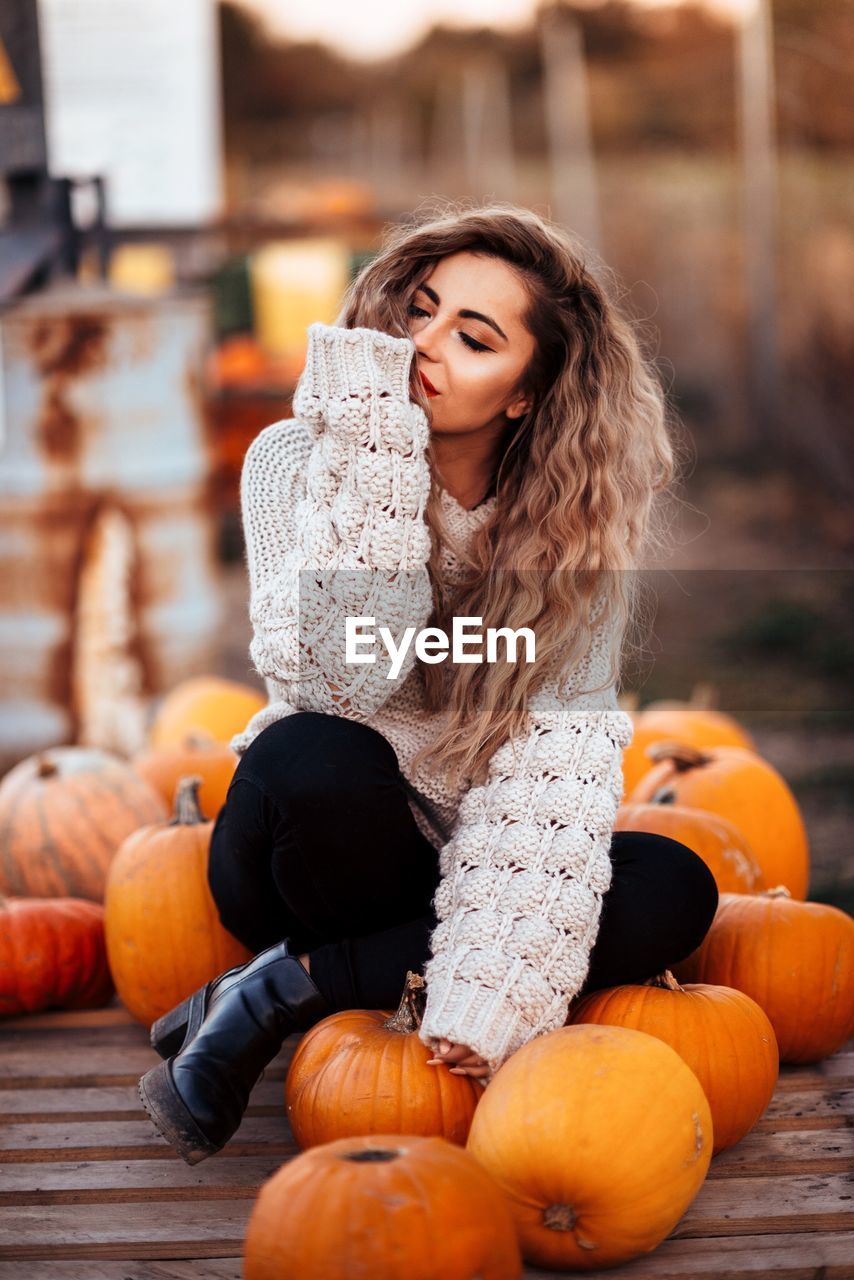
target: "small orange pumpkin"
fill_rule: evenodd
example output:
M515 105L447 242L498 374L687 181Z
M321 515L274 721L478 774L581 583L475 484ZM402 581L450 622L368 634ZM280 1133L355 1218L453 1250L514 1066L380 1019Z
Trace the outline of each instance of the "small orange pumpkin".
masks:
M738 1143L755 1125L771 1101L779 1074L779 1055L773 1028L762 1007L743 993L728 987L698 984L681 987L669 971L645 984L627 984L596 992L582 998L571 1010L571 1023L590 1023L629 1027L658 1037L678 1052L700 1081L711 1108L714 1136L713 1155Z
M611 1267L653 1250L672 1230L702 1185L712 1154L712 1121L709 1105L698 1079L675 1050L653 1035L622 1027L571 1024L532 1039L511 1055L494 1075L475 1112L467 1148L508 1194L525 1261L550 1269L581 1269Z
M102 903L108 868L121 842L139 827L165 818L169 811L156 791L122 759L99 749L80 746L54 747L19 762L0 782L0 892L10 896L83 898Z
M463 1146L483 1088L472 1076L452 1076L444 1067L432 1068L425 1065L432 1054L418 1037L425 997L425 984L422 976L409 972L400 1006L394 1016L385 1011L347 1010L329 1015L303 1035L294 1053L286 1079L285 1100L290 1126L298 1144L303 1149L348 1136L383 1133L391 1131L441 1137Z
M712 926L698 949L673 969L681 981L725 985L745 992L765 1010L777 1037L781 1063L814 1063L834 1053L854 1032L854 919L832 905L795 901L783 885L757 895L722 894Z
M113 994L114 988L107 962L103 923L103 907L88 900L69 898L5 898L0 895L0 1016L12 1016L51 1008L78 1009L98 1007L107 1003Z
M244 1280L278 1280L292 1276L304 1280L351 1280L357 1276L380 1280L488 1280L520 1280L523 1265L509 1205L496 1184L467 1152L441 1138L393 1134L344 1138L313 1148L286 1162L262 1187L249 1218L244 1247Z
M641 780L628 799L630 803L678 804L715 813L729 820L744 837L762 871L766 884L785 884L794 898L805 899L809 880L809 851L807 835L797 802L782 776L765 760L753 752L742 748L722 746L700 750L675 743L661 742L648 748L657 765Z
M215 819L225 802L228 789L238 762L238 757L227 744L215 741L209 734L201 732L188 732L181 743L169 746L149 747L133 758L132 763L135 771L157 790L171 810L175 803L179 780L184 776L197 775L201 778L199 793L199 806L204 819Z
M254 688L212 675L187 679L171 690L157 708L149 733L149 745L153 747L180 745L190 732L204 732L216 741L228 744L234 736L243 731L251 718L267 704L266 698Z
M202 820L197 801L198 778L185 778L179 785L174 819L137 830L122 844L110 869L105 902L105 927L108 957L119 996L132 1015L148 1026L200 986L227 970L252 958L248 950L222 926L207 880L208 850L213 823Z
M618 808L614 826L616 831L638 831L664 835L684 844L702 858L714 875L719 892L753 892L765 887L763 875L744 838L731 822L717 814L676 804L653 804L627 803Z
M633 714L634 734L631 742L623 753L624 795L629 796L640 781L654 766L655 761L647 755L647 748L656 742L673 740L699 749L724 745L738 746L753 750L754 742L750 735L733 717L717 709L692 702L682 702L675 700L657 700Z

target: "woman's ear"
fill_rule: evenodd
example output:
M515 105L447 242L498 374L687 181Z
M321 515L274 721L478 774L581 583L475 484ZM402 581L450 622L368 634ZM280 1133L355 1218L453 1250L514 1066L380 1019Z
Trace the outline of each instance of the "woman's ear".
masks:
M508 404L505 410L505 414L508 419L514 419L523 417L530 409L532 402L532 398L526 394L521 394Z

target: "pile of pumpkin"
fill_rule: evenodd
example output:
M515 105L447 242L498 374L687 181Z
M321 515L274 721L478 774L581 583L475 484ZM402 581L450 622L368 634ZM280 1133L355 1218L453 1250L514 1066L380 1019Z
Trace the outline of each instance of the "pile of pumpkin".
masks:
M674 969L643 984L612 988L573 1001L565 1026L531 1041L507 1059L488 1085L426 1066L430 1053L418 1036L425 984L411 973L398 1012L351 1010L324 1019L301 1038L289 1067L284 1096L290 1125L302 1152L266 1181L253 1208L244 1248L247 1280L290 1274L327 1279L354 1274L496 1280L520 1276L523 1262L569 1271L612 1266L653 1250L671 1233L705 1179L712 1157L736 1143L760 1120L774 1092L780 1063L814 1063L834 1052L854 1033L854 920L836 907L806 902L810 867L806 832L792 792L738 724L718 710L661 702L634 713L635 736L624 756L625 793L616 828L662 833L695 849L714 873L721 897L717 915L702 946ZM252 689L207 678L182 684L160 705L147 751L131 762L85 747L52 748L20 763L0 783L0 946L0 1014L103 1005L116 990L129 1011L146 1025L248 953L220 924L205 878L210 833L237 762L227 743L263 701ZM316 1207L323 1233L303 1230Z

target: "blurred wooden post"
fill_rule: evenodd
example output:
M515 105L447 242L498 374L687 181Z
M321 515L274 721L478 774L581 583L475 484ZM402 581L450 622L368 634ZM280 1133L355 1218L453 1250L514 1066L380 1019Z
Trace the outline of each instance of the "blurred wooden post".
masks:
M432 181L437 192L444 196L459 197L462 180L460 146L462 124L460 87L455 75L450 73L439 80L434 108L430 142Z
M487 72L490 89L486 141L489 169L495 196L513 202L516 198L516 171L512 124L512 105L510 80L506 65L497 56L490 59L487 65Z
M469 195L479 194L482 165L481 153L484 130L484 116L487 108L486 97L487 86L482 66L478 60L465 64L462 77L461 94L466 187Z
M743 183L743 233L749 352L748 386L749 428L753 445L779 444L783 421L781 410L781 370L777 316L776 237L777 207L777 177L772 17L770 0L755 0L754 7L746 14L740 28L739 52L741 93L739 117Z
M403 168L407 161L404 144L404 122L403 103L390 98L383 98L374 104L370 114L370 144L371 162L370 167L372 183L382 208L400 201L402 190L405 186Z
M349 174L352 179L364 181L366 174L370 171L371 157L371 127L370 118L361 112L354 112L350 124L349 165Z
M550 159L553 214L556 221L582 238L601 257L602 242L596 176L589 116L585 61L579 24L566 16L550 12L541 20L540 31L544 102Z
M463 73L462 94L466 183L469 193L479 199L489 197L501 200L515 200L515 165L513 149L509 79L505 66L497 56L485 55L467 62Z

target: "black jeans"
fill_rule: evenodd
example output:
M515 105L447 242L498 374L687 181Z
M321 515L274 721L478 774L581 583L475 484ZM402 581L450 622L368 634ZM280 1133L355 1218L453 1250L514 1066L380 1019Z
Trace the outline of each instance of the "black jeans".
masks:
M287 937L292 953L309 953L311 976L333 1010L352 1008L397 1008L408 968L419 973L429 956L429 937L438 922L431 903L440 878L437 849L421 834L408 805L395 751L383 735L360 722L314 712L298 712L272 724L254 740L240 760L211 838L208 879L223 925L255 953ZM604 897L599 930L583 992L645 980L689 955L704 938L717 909L718 893L713 875L697 854L671 837L620 831L611 837L612 883Z

